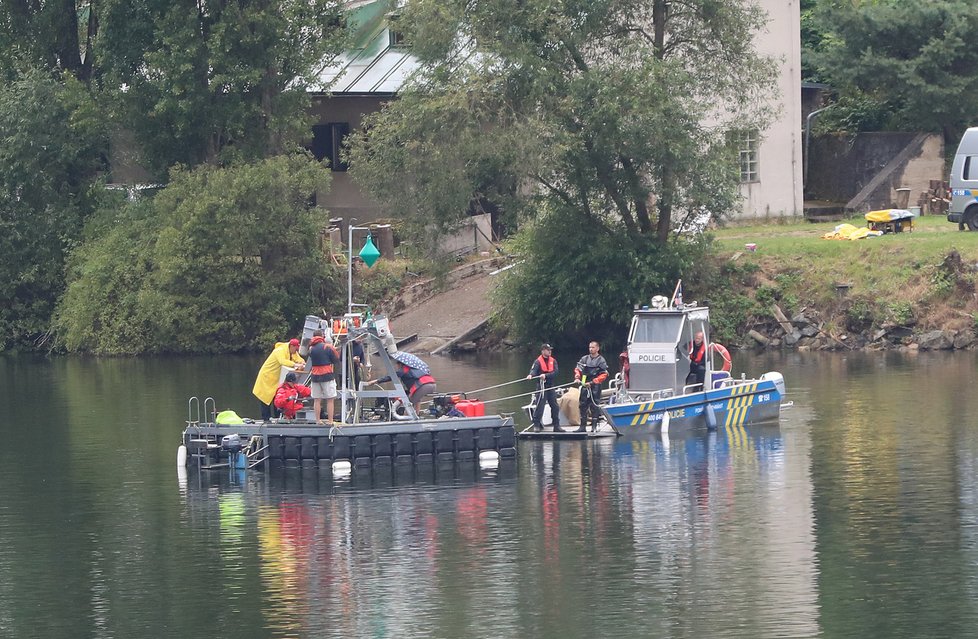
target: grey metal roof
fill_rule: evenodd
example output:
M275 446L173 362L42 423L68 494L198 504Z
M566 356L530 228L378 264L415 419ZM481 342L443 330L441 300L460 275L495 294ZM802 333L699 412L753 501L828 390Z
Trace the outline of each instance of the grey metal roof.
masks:
M387 12L391 4L385 0L379 0L356 7L350 12L348 20L356 32L354 47L330 60L319 75L320 86L332 94L393 94L400 90L409 77L420 65L417 59L404 46L391 46L390 31Z

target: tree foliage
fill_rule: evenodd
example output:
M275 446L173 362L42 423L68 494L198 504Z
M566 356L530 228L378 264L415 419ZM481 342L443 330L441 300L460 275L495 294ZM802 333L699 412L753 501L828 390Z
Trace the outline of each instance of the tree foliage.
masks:
M313 308L341 308L343 300L335 267L330 267L318 245L320 225L310 201L312 193L327 186L330 174L324 166L303 156L283 156L224 169L204 165L192 170L175 169L170 184L152 199L103 209L86 228L87 240L74 257L69 272L69 286L54 322L59 344L68 350L102 353L163 352L223 352L263 348L286 335Z
M907 2L899 0L878 0L871 2L853 2L849 0L819 0L814 16L819 34L809 44L810 55L820 76L837 88L846 100L836 110L835 118L888 129L941 131L947 140L957 139L965 127L978 121L978 49L975 45L975 34L978 30L978 13L972 0L929 0L925 2ZM886 118L874 113L870 104L881 106Z
M215 346L197 345L196 350L263 346L285 321L269 315L287 311L304 317L310 299L320 299L324 272L313 251L294 237L292 227L308 237L311 214L304 199L269 201L269 197L310 193L309 183L322 184L322 168L305 168L283 158L266 165L259 160L291 150L308 135L308 90L324 60L340 49L345 41L341 0L229 0L218 2L158 0L0 0L0 137L0 292L6 302L0 310L0 351L15 343L36 343L48 330L57 299L64 289L65 254L75 249L70 296L62 303L58 326L61 343L76 351L188 350L188 339L205 337L202 317L224 318L224 309L238 308L240 314L229 320L215 319ZM103 193L109 132L134 133L136 155L163 183L171 175L180 182L153 203L121 206ZM266 228L275 222L296 222L246 248L235 221L250 220L251 228ZM227 211L224 189L248 190L237 179L268 186L267 195L256 191L240 197L240 211ZM226 174L193 169L200 164L241 167ZM101 199L102 211L82 237L83 224ZM233 231L208 232L208 225L224 223ZM199 236L178 230L197 224L203 227ZM113 222L99 234L90 230L108 219ZM192 199L177 201L177 191L194 192ZM192 212L193 204L207 202L209 210ZM298 245L304 252L281 262ZM187 261L179 253L188 250L199 251ZM190 168L170 172L177 163Z
M136 134L149 167L164 171L173 164L221 163L250 161L289 149L308 134L308 88L324 60L338 52L344 41L340 0L233 0L226 2L204 2L149 0L108 0L101 9L99 37L96 46L103 89L114 95L118 119Z
M619 235L593 228L580 210L571 208L545 215L522 231L515 245L525 260L510 271L495 294L504 310L499 320L511 328L516 338L526 342L549 341L561 346L579 345L593 339L618 345L630 318L634 303L648 303L652 296L671 292L679 275L689 272L705 253L707 245L701 235L695 240L684 239L665 245L644 236L634 236L624 241Z
M741 0L693 0L681 3L658 0L581 0L557 3L546 0L415 0L405 3L399 22L425 64L412 87L369 122L369 132L355 140L351 154L354 176L383 201L448 226L472 208L472 200L501 197L511 210L537 211L541 194L554 210L578 209L588 224L612 232L626 232L668 240L678 211L722 215L730 210L737 181L722 165L729 165L721 133L732 124L756 128L764 119L773 66L754 51L751 35L763 25L764 15Z
M91 184L102 165L100 151L103 147L104 131L96 110L83 87L71 80L60 82L41 70L26 70L15 80L0 86L0 197L0 300L0 350L16 345L31 345L44 336L56 299L63 289L63 270L65 255L74 245L84 219L92 209Z

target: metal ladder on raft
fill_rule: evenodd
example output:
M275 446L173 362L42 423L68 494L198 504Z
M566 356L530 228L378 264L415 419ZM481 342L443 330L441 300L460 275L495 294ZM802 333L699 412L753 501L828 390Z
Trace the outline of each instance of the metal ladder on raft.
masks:
M188 455L188 459L195 459L199 469L207 470L225 468L233 465L231 459L226 463L210 464L212 454L222 448L221 443L198 434L198 438L191 438L186 442ZM250 470L263 464L269 459L267 438L263 435L256 434L251 436L246 446L241 451L246 457L246 469ZM188 399L188 410L187 429L201 429L201 403L198 397L193 396ZM211 397L206 397L203 403L203 410L204 416L210 415L211 423L216 423L216 401ZM209 414L207 408L211 409Z

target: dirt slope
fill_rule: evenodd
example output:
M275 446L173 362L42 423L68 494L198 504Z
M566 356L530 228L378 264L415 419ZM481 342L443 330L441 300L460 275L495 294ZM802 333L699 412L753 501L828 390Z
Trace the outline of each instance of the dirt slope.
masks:
M489 297L490 291L494 283L494 278L483 273L464 279L454 287L410 308L390 320L394 335L399 339L414 334L419 336L418 342L430 341L426 338L436 338L440 341L447 341L474 327L489 317L491 307Z

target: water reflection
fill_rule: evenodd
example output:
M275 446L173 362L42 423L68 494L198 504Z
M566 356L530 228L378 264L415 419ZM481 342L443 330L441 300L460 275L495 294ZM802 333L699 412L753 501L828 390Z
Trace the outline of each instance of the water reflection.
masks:
M356 469L344 479L312 467L260 473L190 472L174 481L175 450L190 394L216 396L219 407L248 408L256 361L236 357L187 360L0 359L0 390L7 410L0 424L0 637L280 636L597 636L880 637L969 636L978 620L978 396L978 354L737 354L736 368L783 370L794 407L784 411L780 426L644 440L520 444L518 457L488 472L474 464ZM438 359L438 376L470 389L525 375L525 357L461 363ZM122 388L132 390L131 401L120 401ZM44 388L43 407L31 399Z
M344 479L317 467L272 469L259 479L216 473L195 483L191 477L187 507L192 510L218 509L226 564L239 552L243 536L254 535L264 598L261 613L266 629L278 637L335 633L383 636L578 636L595 633L613 620L622 635L644 636L650 630L667 637L701 631L717 636L717 622L753 632L808 636L817 633L816 590L810 499L803 484L791 481L781 430L776 427L724 431L645 441L539 442L520 446L520 457L488 472L474 463L360 468ZM735 602L729 598L732 592L751 595ZM797 521L784 526L785 513ZM240 573L228 569L228 580ZM693 606L703 614L688 615Z

